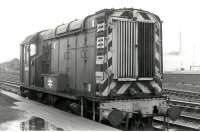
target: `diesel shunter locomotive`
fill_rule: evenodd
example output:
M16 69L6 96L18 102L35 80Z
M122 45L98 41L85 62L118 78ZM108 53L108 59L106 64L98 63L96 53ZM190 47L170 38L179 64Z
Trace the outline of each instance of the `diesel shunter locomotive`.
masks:
M162 23L159 17L152 13L142 10L130 8L124 8L122 9L104 9L86 17L82 20L75 20L65 24L60 25L53 29L41 31L29 36L21 43L20 68L21 85L20 90L22 96L64 109L88 118L111 125L118 128L123 127L132 130L144 129L152 125L152 120L154 116L168 116L174 120L180 115L177 109L168 107L167 101L167 97L162 95L163 58L162 53Z

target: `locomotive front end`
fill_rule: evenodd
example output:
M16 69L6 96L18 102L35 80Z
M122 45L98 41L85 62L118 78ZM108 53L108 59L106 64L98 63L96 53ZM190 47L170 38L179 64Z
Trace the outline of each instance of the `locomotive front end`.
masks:
M162 87L163 65L162 58L163 60L162 51L162 23L157 15L141 10L129 9L123 10L117 10L111 13L107 19L98 18L97 29L97 55L96 64L98 68L96 72L96 76L97 90L96 94L100 96L106 97L106 99L100 103L100 120L107 119L112 125L117 126L123 122L123 120L134 120L134 127L137 124L152 124L152 116L167 115L171 118L176 119L180 114L179 110L172 108L168 109L167 102L167 97L162 96ZM176 114L172 114L168 111L175 111ZM125 121L127 126L128 121Z

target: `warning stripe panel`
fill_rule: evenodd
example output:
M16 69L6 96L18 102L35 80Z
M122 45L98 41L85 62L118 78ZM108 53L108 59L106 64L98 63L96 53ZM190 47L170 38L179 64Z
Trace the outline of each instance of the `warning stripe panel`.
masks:
M161 51L162 53L161 46L162 44L160 40L161 39L160 32L160 25L161 24L157 23L155 25L155 44L156 42L155 47L155 75L157 78L161 78L161 73L162 75L161 71L162 73L162 56L160 55L162 55Z
M151 93L151 92L148 87L147 87L141 83L139 82L136 83L139 88L140 88L143 93Z
M127 89L131 86L131 82L127 82L123 84L121 88L117 91L117 94L124 94Z
M162 90L162 89L157 82L153 81L149 81L135 82L120 82L111 80L113 81L109 84L111 85L103 85L106 86L102 93L102 96L107 96L111 94L114 95L119 96L117 95L122 95L129 94L130 96L130 91L132 95L135 94L151 94L155 92L155 91L157 92L161 92Z
M99 95L102 95L103 90L104 91L104 95L109 93L109 91L106 92L107 87L113 86L113 83L111 86L110 82L111 83L112 69L112 54L111 50L112 46L112 29L109 24L108 29L108 36L106 36L107 34L106 26L104 26L105 30L104 31L104 35L99 35L102 31L101 29L97 29L97 48L96 65L96 82L99 86L98 87L100 88ZM104 27L102 26L107 24L98 24L100 25L96 28ZM103 72L103 75L102 73L100 74L99 72Z
M161 92L162 90L162 88L158 85L159 84L154 81L151 81L151 83L152 87L158 90L158 92Z
M111 82L111 84L107 86L103 92L102 93L103 96L108 96L111 90L115 88L117 84L116 82Z

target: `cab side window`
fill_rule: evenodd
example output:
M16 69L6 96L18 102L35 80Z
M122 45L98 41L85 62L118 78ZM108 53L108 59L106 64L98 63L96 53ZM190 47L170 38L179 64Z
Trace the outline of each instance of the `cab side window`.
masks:
M36 53L36 45L34 44L30 44L30 56L34 56Z

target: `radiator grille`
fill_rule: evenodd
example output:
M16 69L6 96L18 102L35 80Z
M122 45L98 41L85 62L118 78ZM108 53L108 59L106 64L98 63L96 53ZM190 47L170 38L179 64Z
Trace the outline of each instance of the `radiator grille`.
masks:
M153 23L149 23L132 21L127 21L117 20L114 24L113 44L114 43L115 43L114 60L114 74L115 78L124 78L135 79L139 77L143 78L144 77L153 77L154 71L153 65L154 61L153 59L154 53L154 25Z
M117 48L117 68L116 70L117 78L136 78L137 74L137 64L136 66L137 60L135 59L137 56L136 46L137 42L137 33L136 35L137 29L137 24L136 22L126 21L117 21L115 24L116 33L117 37L116 36L117 42L116 40Z
M153 62L154 64L154 24L152 23L144 23L140 22L139 24L138 22L138 50L139 72L139 77L153 77L154 73Z

